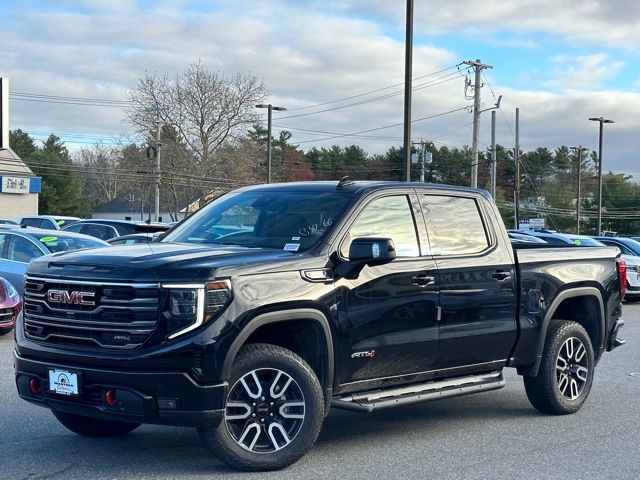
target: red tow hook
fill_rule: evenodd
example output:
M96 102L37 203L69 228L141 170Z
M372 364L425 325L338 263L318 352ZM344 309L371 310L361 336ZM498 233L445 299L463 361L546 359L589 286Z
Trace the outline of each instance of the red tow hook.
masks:
M111 389L107 389L105 393L104 398L105 402L109 407L113 407L117 406L118 402L117 393L116 395L116 390Z
M34 394L40 394L42 391L39 379L34 377L29 380L29 388L31 393Z

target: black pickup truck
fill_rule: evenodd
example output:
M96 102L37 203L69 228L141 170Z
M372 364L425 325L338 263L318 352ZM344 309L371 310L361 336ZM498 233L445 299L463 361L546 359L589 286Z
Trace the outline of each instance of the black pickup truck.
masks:
M527 396L536 409L553 415L577 412L589 394L596 364L604 353L624 343L618 336L625 275L617 248L513 248L496 207L485 191L419 183L343 182L308 182L251 187L229 192L178 225L158 243L93 249L43 257L32 262L27 273L24 309L16 327L15 376L20 397L50 410L65 427L83 436L124 435L143 423L197 427L209 451L231 465L246 470L274 470L294 463L312 446L330 407L364 411L497 389L504 385L503 368L514 367L523 377Z

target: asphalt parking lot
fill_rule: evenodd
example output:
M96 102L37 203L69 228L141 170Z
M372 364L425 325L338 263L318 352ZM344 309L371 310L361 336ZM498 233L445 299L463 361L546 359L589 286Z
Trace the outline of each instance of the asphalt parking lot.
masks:
M145 425L126 437L114 439L87 439L74 435L58 424L48 410L33 406L19 399L15 390L12 362L13 335L0 337L0 479L173 479L252 478L339 479L390 478L413 479L569 479L590 478L640 479L640 305L624 305L626 324L623 332L628 344L605 356L598 366L591 395L580 412L569 416L556 417L539 414L528 403L521 380L514 372L508 371L506 388L494 392L388 410L369 415L338 411L330 413L317 443L310 453L297 464L282 472L251 474L236 472L223 465L202 447L195 430Z

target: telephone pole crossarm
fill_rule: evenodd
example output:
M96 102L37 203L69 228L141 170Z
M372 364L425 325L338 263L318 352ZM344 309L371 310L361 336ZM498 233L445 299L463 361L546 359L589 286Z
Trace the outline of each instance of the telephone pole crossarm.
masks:
M478 153L479 137L479 128L481 109L481 78L482 70L494 68L491 65L483 64L479 58L474 61L465 61L463 63L473 68L475 72L474 89L473 127L472 141L471 178L471 188L477 188L479 152Z

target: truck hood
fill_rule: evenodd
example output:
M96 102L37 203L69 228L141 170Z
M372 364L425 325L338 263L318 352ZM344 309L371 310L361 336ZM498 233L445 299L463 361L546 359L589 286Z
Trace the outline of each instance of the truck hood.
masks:
M31 262L27 272L28 276L60 277L71 280L93 280L137 282L158 282L205 281L212 278L230 276L229 266L233 268L233 274L247 274L289 270L295 266L297 270L304 255L280 250L242 247L238 246L161 243L122 246L113 246L59 253L38 258Z

